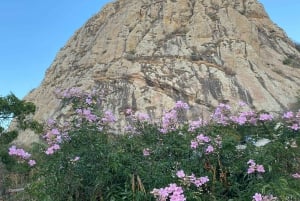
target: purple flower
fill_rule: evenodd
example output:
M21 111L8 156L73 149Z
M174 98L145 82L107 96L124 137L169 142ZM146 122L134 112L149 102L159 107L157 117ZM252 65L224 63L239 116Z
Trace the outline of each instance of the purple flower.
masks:
M15 147L14 145L10 147L9 150L9 155L13 156L14 155L26 160L30 158L31 156L32 155L22 149L17 149L16 146Z
M292 111L287 111L289 112L284 113L283 118L288 119L290 119L294 117L294 115Z
M251 159L246 163L249 164L252 166L254 165L255 167L256 164L254 160L252 159Z
M213 146L209 145L208 146L206 149L206 154L211 153L215 150L214 149Z
M191 147L192 149L196 149L198 146L198 142L193 140L191 142Z
M97 116L93 114L92 113L90 109L83 109L82 113L86 119L90 122L95 122L97 120Z
M139 112L135 115L137 119L137 120L141 122L145 122L149 121L150 118L148 114L147 113L143 113Z
M182 187L178 186L175 184L168 184L170 185L164 188L156 189L154 189L150 192L157 198L159 199L157 200L165 201L169 198L170 201L186 201L186 199L183 194L183 190Z
M295 123L291 126L290 127L291 129L295 131L299 130L300 128L298 124Z
M86 98L85 102L89 105L93 104L92 103L92 101L91 97L87 97L89 98Z
M294 173L296 174L292 174L292 177L298 179L300 179L300 174L298 173Z
M264 165L256 165L256 168L257 172L264 173L265 171L265 170L263 166Z
M104 113L104 117L102 119L103 122L106 123L113 123L117 120L116 119L112 112L111 111L107 111Z
M271 121L273 118L273 116L269 114L263 113L264 114L260 114L259 119L259 120L264 121Z
M36 163L36 161L34 160L29 160L28 163L31 167L35 165Z
M254 173L256 171L260 173L264 173L265 171L264 167L263 166L263 165L256 164L254 160L251 159L246 163L250 165L249 166L247 173L250 174Z
M199 143L204 142L208 143L209 142L212 140L207 136L206 136L203 134L199 134L196 138Z
M194 131L196 129L201 127L202 126L206 125L206 121L205 123L202 119L197 120L199 121L194 121L190 122L188 131Z
M126 108L125 114L128 115L132 115L133 112L132 109L128 108L127 110Z
M208 177L206 176L204 177L196 178L193 182L194 185L196 185L196 187L199 187L203 185L209 181Z
M255 166L250 166L247 171L248 174L251 174L255 172Z
M60 146L57 144L53 144L52 146L48 147L46 151L44 152L48 155L50 155L54 154L54 152L60 149Z
M188 110L189 108L188 104L183 102L184 101L177 101L175 104L175 108L178 109L183 109Z
M259 193L254 193L256 194L252 197L254 200L255 201L262 201L263 199L261 194Z
M149 156L150 154L150 149L148 148L144 148L143 151L143 156Z
M54 125L56 123L55 120L51 119L48 119L47 121L47 125L50 127Z
M176 174L178 178L184 178L185 176L185 174L183 170L179 170L179 172L178 170Z
M243 107L248 105L244 102L242 101L238 101L240 102L238 103L240 107Z

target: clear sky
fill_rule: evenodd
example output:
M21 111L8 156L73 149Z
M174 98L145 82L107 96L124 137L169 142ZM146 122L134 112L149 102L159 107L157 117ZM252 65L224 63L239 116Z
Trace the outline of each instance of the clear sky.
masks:
M104 5L113 0L26 0L2 0L0 7L0 95L5 96L11 91L21 99L32 89L38 87L44 77L46 70L51 64L60 48L64 46L67 41L73 34L78 29L91 17L99 11ZM300 26L298 20L300 20L300 0L259 0L264 6L273 21L287 32L288 36L295 41L300 42Z

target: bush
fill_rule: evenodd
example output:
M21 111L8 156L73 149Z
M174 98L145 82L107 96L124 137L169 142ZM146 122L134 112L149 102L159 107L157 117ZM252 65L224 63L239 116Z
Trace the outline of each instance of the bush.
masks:
M191 201L212 200L224 201L232 200L236 201L253 200L300 200L299 148L300 112L286 112L282 118L275 119L272 115L263 112L259 113L249 110L245 106L234 112L229 105L222 104L218 106L208 122L202 120L185 122L184 118L188 105L180 101L169 111L164 114L160 124L150 123L149 117L142 113L134 113L129 109L125 112L129 121L128 133L121 135L109 134L109 126L114 123L115 119L110 112L100 112L98 96L85 94L66 96L70 91L64 95L62 104L73 103L74 111L72 120L66 124L60 125L53 120L49 121L45 137L47 143L35 147L34 154L40 150L41 154L36 154L37 165L33 167L34 177L26 190L33 200L53 200L57 201L74 200L133 200L137 201L154 200L187 200Z

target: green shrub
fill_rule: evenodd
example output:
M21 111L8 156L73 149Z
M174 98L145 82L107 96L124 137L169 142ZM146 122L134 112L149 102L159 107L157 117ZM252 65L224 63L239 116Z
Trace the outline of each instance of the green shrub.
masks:
M107 127L116 121L109 112L101 111L97 97L87 94L75 96L71 98L64 98L63 104L73 102L74 114L72 121L61 126L54 121L49 122L45 137L48 143L36 146L34 153L41 152L35 155L38 164L32 169L34 173L27 190L32 200L47 200L51 201L100 200L124 200L147 201L159 199L154 197L167 192L169 198L165 197L168 201L175 195L190 201L214 200L223 201L232 200L236 201L253 200L253 195L269 197L273 195L278 200L300 200L300 191L299 166L300 152L299 147L300 139L299 135L300 113L286 112L282 118L275 119L272 115L262 112L258 113L245 109L234 112L228 105L222 104L217 107L209 122L201 120L187 123L183 121L184 114L188 106L180 101L176 103L175 107L164 114L161 124L151 124L146 114L138 113L133 114L130 110L126 111L127 117L130 121L130 132L120 135L109 134Z

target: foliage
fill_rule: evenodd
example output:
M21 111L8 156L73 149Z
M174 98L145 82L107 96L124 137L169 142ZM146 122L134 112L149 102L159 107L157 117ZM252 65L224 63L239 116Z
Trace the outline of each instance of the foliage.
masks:
M71 121L63 123L59 121L49 120L45 133L45 144L36 145L33 152L37 163L32 169L32 181L27 188L31 200L65 201L94 200L133 200L138 201L153 200L187 200L191 201L214 200L220 201L269 200L300 200L300 194L299 136L300 124L300 112L287 111L283 116L276 119L269 113L252 111L242 104L237 110L232 109L229 105L221 104L217 107L210 119L206 121L201 119L189 122L184 121L185 113L189 106L179 100L171 110L165 112L159 124L152 123L149 117L145 114L126 109L126 117L129 123L126 128L128 132L122 135L110 134L108 129L116 120L109 111L104 111L101 107L101 98L95 94L85 94L74 89L60 92L62 105L71 104L74 109Z
M20 127L21 129L32 128L36 130L40 131L42 127L40 124L35 121L30 121L26 119L27 116L34 113L36 108L34 104L30 102L27 102L23 100L19 100L14 94L10 94L4 97L0 97L0 123L11 121L13 118L16 122L16 125ZM0 156L1 162L3 162L9 170L13 169L17 171L23 168L16 167L16 161L11 159L8 154L8 147L11 142L18 136L18 130L6 130L1 123L0 145Z
M30 158L30 154L26 152L22 149L18 149L15 147L8 148L15 138L17 138L18 134L18 129L25 129L29 128L40 133L43 127L37 122L29 119L28 116L32 115L35 111L35 107L33 103L20 100L13 94L8 95L0 98L0 171L1 183L0 187L1 193L6 191L6 188L17 183L22 180L22 181L27 177L26 175L31 171L30 166L34 165L35 161ZM10 121L14 121L15 128L7 129L8 125Z
M298 42L294 42L295 47L300 53L300 43Z

